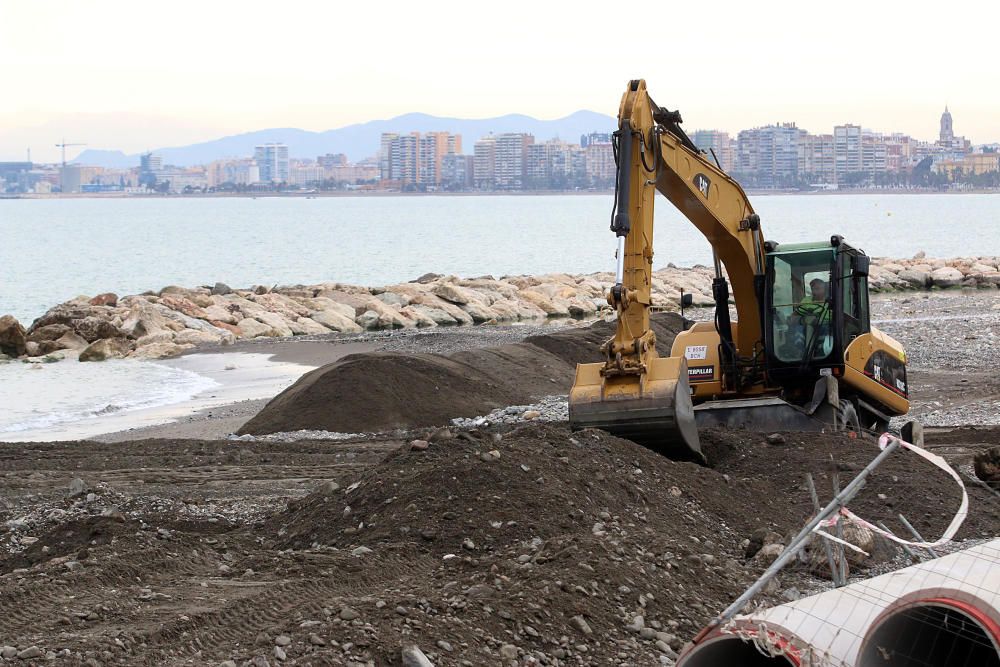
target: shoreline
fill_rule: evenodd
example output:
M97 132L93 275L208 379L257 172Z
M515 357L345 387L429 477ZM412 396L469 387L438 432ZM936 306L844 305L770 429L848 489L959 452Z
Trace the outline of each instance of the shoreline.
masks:
M27 193L12 195L0 195L0 201L7 199L49 200L68 199L195 199L218 198L224 199L239 198L257 199L274 198L306 198L377 197L497 197L510 196L514 197L535 196L606 196L614 194L612 189L594 190L545 190L404 192L389 190L370 190L295 192L237 192L179 193L174 194L110 192L102 193ZM746 190L748 196L759 197L787 195L802 196L847 195L940 195L1000 194L1000 188L974 188L958 190L949 189L945 190L926 188L907 189L903 188L859 188L861 189L813 190Z

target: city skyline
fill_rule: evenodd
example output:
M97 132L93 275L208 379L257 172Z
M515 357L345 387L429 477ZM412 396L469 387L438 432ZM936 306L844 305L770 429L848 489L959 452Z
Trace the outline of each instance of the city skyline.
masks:
M929 131L914 136L895 128L882 128L852 121L839 122L829 127L815 130L805 127L794 119L774 122L766 122L758 125L739 127L733 131L724 128L693 126L689 123L684 124L685 130L690 134L709 132L719 132L727 134L734 139L742 132L758 128L789 126L810 135L822 135L832 133L837 126L855 126L868 133L891 135L900 133L920 142L934 143L939 137L939 119L943 110L953 117L948 104L924 121ZM66 153L67 163L78 162L78 157L92 150L114 152L119 151L118 147L93 146L88 143L81 146L70 148ZM970 141L972 145L994 145L1000 142L1000 128L996 138L983 138L971 136L963 129L965 125L963 117L959 116L958 125L954 131ZM161 147L151 148L155 141L146 141L143 148L128 156L135 159L137 165L141 153L181 150L198 145ZM52 159L46 160L33 159L35 163L54 164L61 160L59 148L54 145ZM380 122L391 122L395 119L375 120L342 128L332 128L326 132L335 132ZM577 132L569 135L537 136L539 140L558 138L574 141L579 137ZM4 155L0 152L0 161L24 161L26 156L23 152L19 155ZM430 117L438 121L474 122L494 120L499 117L483 119L451 119ZM217 142L255 133L242 133L238 135L214 137L203 143ZM295 158L311 157L317 151L311 149L298 153L292 152L288 157ZM356 160L376 156L377 150L352 157ZM591 123L589 131L612 131L613 127L595 127ZM597 114L584 109L557 120L565 120L576 114ZM239 155L227 153L217 155L211 159L238 157ZM282 131L282 128L265 128L256 132ZM494 133L500 134L506 131L520 132L525 130L517 128L506 130L500 130ZM260 143L276 143L269 141L252 141L248 143L251 147ZM530 120L548 123L553 121L524 117ZM480 138L492 132L488 130L481 132ZM331 150L342 151L342 147L334 146ZM404 130L398 133L406 134L415 130ZM401 118L421 114L404 114ZM190 163L204 165L207 161ZM298 133L299 128L289 128ZM609 122L613 123L614 119L609 117ZM511 114L518 117L522 114ZM183 167L185 163L177 163ZM453 131L448 128L445 132Z
M356 161L343 152L315 152L309 157L291 153L287 144L273 141L258 143L240 157L227 156L194 165L177 164L152 151L139 155L139 167L107 167L95 164L40 165L25 161L0 163L0 191L6 194L95 193L187 193L351 189L410 192L548 190L601 190L614 186L615 165L612 133L599 130L581 134L578 144L555 137L538 141L532 132L487 132L464 151L462 133L449 130L381 132L375 154ZM940 116L938 139L929 143L901 133L878 133L854 124L836 125L830 133L813 134L789 122L742 129L735 137L718 130L692 130L690 137L696 146L747 188L813 190L867 187L891 188L1000 187L1000 143L976 144L955 132L954 119L947 106Z
M767 6L722 3L709 21L695 10L681 17L685 30L666 30L671 51L686 58L650 60L647 48L628 48L628 34L595 19L600 9L586 4L510 3L502 13L481 14L462 3L352 5L298 4L281 13L264 4L223 2L205 4L176 0L150 24L126 2L109 1L93 7L54 0L42 13L33 4L0 0L0 56L6 64L4 94L0 99L0 159L23 159L29 146L39 161L55 161L60 137L132 153L269 127L290 126L319 130L418 110L436 115L471 118L500 113L524 113L540 118L556 118L581 107L613 115L627 79L643 75L660 104L682 110L690 128L716 128L734 134L741 129L789 119L812 131L848 122L930 140L935 134L924 122L946 105L963 118L963 133L978 142L1000 141L1000 90L991 85L993 55L990 40L955 34L961 61L926 46L948 17L974 16L987 26L1000 10L964 0L931 10L900 2L843 2L835 13L784 1ZM269 40L268 57L259 57L255 36L266 33ZM859 23L866 27L862 35L843 30Z

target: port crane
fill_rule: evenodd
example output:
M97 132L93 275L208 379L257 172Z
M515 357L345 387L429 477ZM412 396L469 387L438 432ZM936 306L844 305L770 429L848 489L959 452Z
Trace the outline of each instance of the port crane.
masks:
M55 144L55 146L61 149L61 161L62 167L66 168L66 147L82 146L86 146L86 143L67 143L64 137L62 141L63 142Z

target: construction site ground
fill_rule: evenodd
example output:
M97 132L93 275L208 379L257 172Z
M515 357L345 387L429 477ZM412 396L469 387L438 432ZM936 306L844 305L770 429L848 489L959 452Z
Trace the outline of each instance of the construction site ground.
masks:
M719 430L701 433L711 466L669 461L634 444L597 431L573 432L559 419L468 420L444 430L454 404L470 417L524 401L511 374L537 370L527 381L532 397L559 393L571 360L603 332L568 332L502 352L463 349L460 361L409 356L421 352L417 336L383 354L368 380L382 389L312 380L313 391L346 392L339 400L351 429L318 422L312 429L382 431L365 435L296 438L276 411L238 439L176 439L0 444L0 648L13 664L168 665L401 665L401 649L416 644L435 665L669 665L677 650L764 571L766 559L750 556L762 543L786 540L813 511L804 477L811 472L823 499L830 498L834 470L843 485L878 453L874 439L836 434L764 434ZM879 325L909 347L916 414L928 417L927 445L958 467L967 483L971 509L956 546L1000 534L1000 496L970 479L973 454L1000 441L993 401L1000 401L1000 382L995 381L996 296L955 294L895 300L896 316ZM960 492L953 479L902 452L878 470L850 508L901 533L900 511L930 539L941 533L958 507ZM832 585L817 543L802 562L783 572L754 604L773 605ZM487 382L481 395L470 396L474 383L428 401L394 374L414 367L422 377L429 363L445 380ZM870 558L852 564L853 578L905 563L905 556L876 542ZM964 318L962 340L948 339L952 313ZM397 416L399 401L413 401L414 425ZM355 362L342 363L340 373L360 384ZM662 336L675 321L660 317Z

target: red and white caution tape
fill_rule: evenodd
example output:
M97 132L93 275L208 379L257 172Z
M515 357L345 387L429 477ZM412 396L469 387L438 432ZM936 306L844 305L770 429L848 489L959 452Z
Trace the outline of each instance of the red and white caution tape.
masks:
M846 507L842 507L837 514L819 523L814 530L816 534L867 555L862 549L821 529L835 526L842 518L864 527L894 542L912 547L927 549L941 546L952 540L968 514L968 497L966 488L960 476L943 458L885 432L878 441L880 449L884 449L892 439L897 441L900 446L918 455L949 474L961 488L962 496L960 507L947 528L939 539L933 542L916 542L902 539L854 514Z

